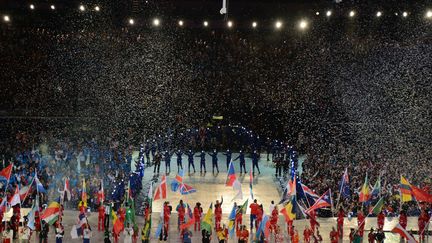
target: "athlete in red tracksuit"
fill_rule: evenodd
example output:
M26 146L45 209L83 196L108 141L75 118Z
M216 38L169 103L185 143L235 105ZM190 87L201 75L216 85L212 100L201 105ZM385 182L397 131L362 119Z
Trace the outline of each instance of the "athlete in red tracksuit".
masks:
M239 206L237 210L237 212L235 216L235 225L236 231L239 231L242 224L242 215L243 217L241 210L240 211L241 206Z
M359 210L357 215L358 227L358 235L361 237L363 237L365 224L365 217L362 211L360 210Z
M263 217L263 206L262 204L258 207L257 211L256 220L255 227L256 225L256 230L257 230L259 226L262 221Z
M315 229L317 226L317 215L315 210L314 210L309 213L310 221L311 230L313 234L315 233Z
M279 207L275 206L271 214L270 221L270 232L274 232L276 229L278 221L279 215L278 217L279 213L278 208Z
M202 206L201 208L201 203L197 202L195 207L194 208L194 220L195 218L194 229L196 231L201 231L201 219L203 211Z
M216 201L215 206L215 212L214 210L215 218L215 226L217 232L221 227L222 211L222 210L221 206L223 202L223 198L222 197L220 204L218 200Z
M403 209L400 213L399 218L399 224L400 224L402 228L406 229L407 223L407 216L404 210Z
M385 220L385 216L383 211L381 211L377 216L378 231L379 229L383 229L384 227Z
M420 238L421 242L425 242L425 228L430 219L429 216L425 210L423 209L419 217L418 218L418 223Z
M339 235L343 235L343 229L345 213L342 207L340 207L340 208L337 215L337 230Z
M103 204L101 202L100 205L98 208L98 231L104 231L104 227L105 213L105 208Z
M304 230L304 242L306 243L310 243L311 237L312 234L313 236L312 230L307 227Z
M180 200L180 201L177 207L176 206L176 210L178 213L178 228L180 231L180 225L184 223L185 221L185 215L186 211L185 209L185 205L184 205L182 200Z

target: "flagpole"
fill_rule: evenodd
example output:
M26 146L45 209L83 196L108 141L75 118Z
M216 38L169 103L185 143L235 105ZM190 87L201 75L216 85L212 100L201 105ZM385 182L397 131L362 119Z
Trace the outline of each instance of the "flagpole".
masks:
M339 192L340 192L338 196L337 204L336 205L336 210L339 206L339 201L340 203L341 194L344 186L345 178L344 180L345 174L347 171L347 169L346 169L343 175L343 176L340 189Z

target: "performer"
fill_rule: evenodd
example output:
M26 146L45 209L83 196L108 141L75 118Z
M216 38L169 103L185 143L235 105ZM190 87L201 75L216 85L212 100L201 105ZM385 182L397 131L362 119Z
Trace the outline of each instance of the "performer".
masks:
M225 224L223 224L223 226L218 232L217 230L217 235L219 242L220 243L224 243L228 242L228 229L227 229Z
M253 173L254 176L255 174L255 167L257 168L258 172L259 175L260 173L260 171L258 163L260 158L260 155L259 154L255 149L254 152L253 152L251 157L252 157Z
M274 231L276 228L278 222L279 214L278 208L276 205L271 214L270 221L270 232L274 232Z
M368 236L368 242L371 243L375 243L375 235L374 230L375 229L371 228L369 233Z
M257 223L255 222L257 217L259 206L256 199L254 199L254 201L249 207L251 211L250 214L250 228L252 232L254 221L257 228Z
M194 217L195 221L194 226L194 230L197 231L197 230L200 231L201 229L201 219L203 211L202 207L200 202L197 202L195 207L194 208Z
M401 210L399 217L399 224L400 224L402 228L406 229L407 223L407 215L405 211L406 210Z
M339 237L338 232L334 229L336 228L332 227L332 231L330 233L330 239L331 243L338 243L339 241Z
M186 154L188 157L188 172L190 175L191 165L194 171L194 173L196 172L194 164L194 155L195 153L191 150L189 150Z
M317 215L315 210L312 210L309 214L309 218L312 234L316 233L315 232L315 228L318 227L319 227L319 225L317 221Z
M153 155L154 170L154 174L156 174L156 171L158 176L160 172L160 167L162 158L161 154L157 151L155 155Z
M219 173L218 164L218 159L217 155L218 153L216 149L214 149L212 153L208 153L212 158L212 172L214 175L214 171L216 167L217 173Z
M229 168L229 163L231 162L232 154L232 153L228 148L225 153L223 153L226 157L226 161L227 171Z
M239 156L233 160L236 161L238 158L240 161L240 174L242 173L242 169L244 169L245 174L247 173L245 165L245 156L243 151L241 149L239 152Z
M220 230L219 229L221 225L222 213L222 207L221 207L223 203L223 198L221 198L221 202L219 204L219 200L216 200L215 207L215 226L216 230Z
M243 215L242 213L241 206L238 206L236 211L235 220L235 227L237 232L240 228L242 224L242 215Z
M255 229L257 230L259 226L262 221L264 212L263 211L263 206L262 204L258 207L257 211L255 223ZM252 227L251 230L252 232Z
M365 217L362 211L361 210L360 208L358 211L357 217L358 225L358 229L357 233L358 235L361 239L363 238L365 223Z
M426 226L428 223L430 219L428 214L427 213L425 209L422 209L420 216L418 218L419 237L419 238L421 242L425 242L425 230Z
M203 167L204 169L204 173L206 173L206 168L205 157L206 155L204 151L201 151L200 155L199 155L195 157L200 157L200 172L202 175L203 171Z
M182 154L183 154L181 150L179 150L181 149L177 150L176 154L175 152L177 159L177 165L178 171L179 173L180 169L183 169L182 162Z
M167 149L164 154L165 166L166 166L165 171L167 175L169 174L171 170L170 169L170 165L172 153L170 153Z
M241 243L246 243L250 242L248 240L249 236L249 232L246 227L245 225L242 225L240 230L238 231L237 232L238 242Z
M313 233L311 229L310 230L308 226L305 226L304 233L303 231L304 239L304 243L310 243L311 237L312 234L313 236Z

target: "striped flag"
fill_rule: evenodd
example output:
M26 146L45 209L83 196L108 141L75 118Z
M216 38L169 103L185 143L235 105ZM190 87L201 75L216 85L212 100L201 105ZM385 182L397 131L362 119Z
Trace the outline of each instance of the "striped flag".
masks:
M3 179L9 181L10 179L11 174L12 172L13 166L12 162L11 164L2 170L0 172L0 179Z
M226 182L226 186L233 186L234 182L236 181L236 177L234 167L232 161L231 161L229 165L228 174Z
M37 174L36 174L34 179L36 183L36 187L38 192L43 193L47 193L47 192L40 181L39 180L37 176Z
M401 202L404 202L413 201L412 190L411 186L407 179L402 176L401 175L400 186L400 194Z
M391 232L399 234L408 241L406 242L408 243L417 243L416 239L407 231L399 224L397 224L391 231Z
M87 197L86 184L85 177L83 180L82 187L81 200L83 203L84 207L87 207Z
M292 198L285 206L280 212L285 216L286 222L291 221L293 221L296 217L296 209L297 203L295 198Z
M59 203L54 201L49 204L48 208L45 209L40 218L46 222L51 225L56 222L59 216L60 210L60 205Z
M33 183L34 179L33 179L31 183L28 185L20 188L19 192L20 196L20 200L23 202L31 192L32 191L31 187Z
M364 183L361 189L359 196L359 202L367 202L369 199L370 198L369 185L368 175L366 174L365 182Z
M10 206L14 206L18 204L21 204L20 196L20 192L18 188L18 186L16 186L15 190L14 195L10 198L9 203Z
M376 204L369 212L370 214L374 213L373 214L377 215L381 212L384 205L384 198L380 198L380 199Z

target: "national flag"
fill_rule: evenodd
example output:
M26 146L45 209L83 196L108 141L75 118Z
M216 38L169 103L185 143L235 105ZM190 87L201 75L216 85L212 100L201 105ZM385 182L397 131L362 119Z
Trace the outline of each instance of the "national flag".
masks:
M166 176L164 175L163 174L160 185L156 189L154 197L154 201L158 200L159 199L166 199L167 195L167 189L166 180Z
M48 207L43 212L40 218L46 222L51 225L55 223L57 220L59 216L60 210L60 204L57 202L51 202Z
M312 211L316 210L320 208L326 207L330 207L332 206L331 191L330 189L319 198L317 200L310 208L306 210L307 215L308 214Z
M185 215L188 215L188 220L184 220L186 221L180 225L180 230L182 230L192 226L193 224L194 226L195 220L195 219L189 205L187 205L187 212L189 212Z
M250 193L252 200L254 199L253 190L253 170L252 166L253 166L251 163L250 174L249 179L250 177L249 183Z
M256 239L260 239L261 238L261 234L265 234L264 235L266 239L269 235L269 230L270 222L269 217L268 215L264 215L262 220L256 232Z
M349 181L348 171L347 168L346 168L344 173L342 177L340 189L340 193L343 199L344 198L350 198L351 196Z
M368 175L366 174L365 182L364 183L361 189L359 196L359 202L367 202L369 199L370 198L369 185Z
M3 179L9 181L10 179L11 174L12 172L13 166L12 162L11 164L2 170L0 172L0 179Z
M100 203L104 203L103 202L105 199L104 190L103 183L103 179L101 179L98 192L97 194L98 198L97 198Z
M369 214L373 214L377 215L381 212L384 205L384 198L380 198L378 202L376 204L369 212Z
M111 208L111 216L113 223L113 231L117 234L119 234L124 228L124 222L122 222L120 218L119 219L115 211Z
M233 190L238 192L237 193L233 198L232 201L236 200L237 199L241 199L242 201L243 197L242 188L240 181L239 181L236 179L233 184Z
M86 182L84 177L82 184L81 200L85 208L86 206L87 208L87 197Z
M14 195L10 198L9 203L10 206L14 206L18 204L21 204L20 196L20 192L18 188L18 186L16 186L15 190Z
M28 185L21 187L21 189L19 191L20 196L20 200L23 202L32 191L31 187L33 183L34 179L33 179L31 183Z
M235 220L237 208L236 204L235 203L230 213L228 218L229 220L228 227L230 239L231 238L234 236L235 223Z
M180 170L178 174L177 174L175 178L171 183L171 190L174 192L176 192L183 183L184 171L182 170Z
M296 179L294 176L294 179L289 181L285 189L284 190L281 201L278 203L281 204L285 203L285 202L290 200L292 197L296 197Z
M71 191L69 181L66 177L65 181L63 193L63 199L64 203L66 201L70 201L71 199Z
M40 181L39 180L37 176L37 174L36 174L34 179L36 184L37 192L42 193L47 193L47 192Z
M296 217L296 211L297 203L296 198L292 198L285 206L280 212L284 215L286 222L291 221L293 221Z
M416 239L405 229L399 224L397 224L391 231L392 233L396 233L400 235L407 240L407 243L417 243Z
M379 198L379 197L381 190L381 178L379 177L374 186L372 190L370 200L374 201Z
M211 204L201 223L201 228L207 230L208 232L212 232L213 224L213 215L212 202Z
M301 184L301 187L304 193L306 198L310 204L314 204L316 201L320 196L317 194L312 190L310 188L303 184Z
M179 191L181 195L185 195L190 194L196 192L196 189L188 185L183 183L182 185L181 183L180 189Z
M87 219L85 215L86 214L80 213L78 216L78 220L76 225L73 225L71 232L71 238L73 239L77 239L83 236L84 227L83 226L87 223Z
M237 211L236 213L246 214L246 213L248 206L248 198L243 204Z
M0 204L0 213L5 213L7 210L7 200L6 195L2 200L2 202Z
M400 192L401 202L405 202L412 201L413 199L412 193L412 189L410 184L407 179L402 176L401 175L400 184Z
M233 186L234 182L236 181L236 177L233 162L232 164L232 160L229 165L228 173L226 182L226 186Z
M31 230L35 230L35 212L38 211L38 206L37 208L35 203L27 215L27 221L28 219L27 225Z
M429 194L425 191L411 184L412 194L415 198L417 201L422 202L432 203L432 194Z

